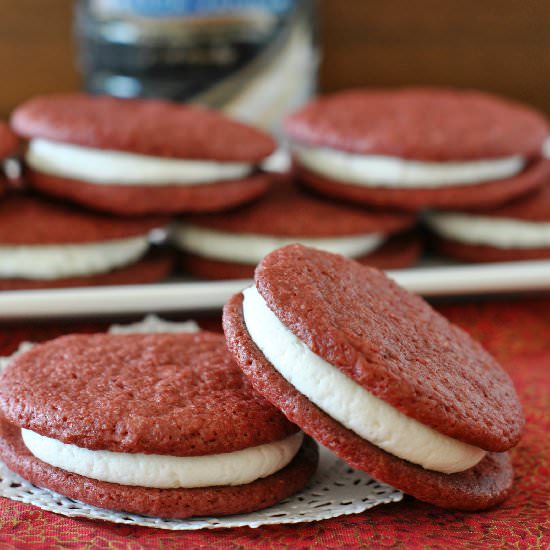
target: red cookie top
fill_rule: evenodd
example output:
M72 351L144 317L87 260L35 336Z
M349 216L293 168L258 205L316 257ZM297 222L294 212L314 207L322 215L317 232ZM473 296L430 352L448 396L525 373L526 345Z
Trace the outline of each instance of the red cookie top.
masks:
M355 90L323 97L313 101L287 119L285 126L290 138L299 143L337 149L359 154L387 155L400 158L433 161L470 160L521 155L527 157L540 157L542 144L550 131L543 115L523 105L481 92L422 88L406 88L389 90Z
M58 203L30 195L13 193L0 201L0 245L26 245L71 244L87 243L126 238L146 234L152 229L166 225L169 219L161 217L122 218L93 212L62 203Z
M441 433L490 451L503 451L517 443L523 424L522 410L511 380L494 359L478 343L435 311L421 298L402 289L381 272L336 255L292 244L267 255L256 269L256 285L259 292L282 323L314 352L336 367L374 395L411 417Z
M231 452L283 439L298 430L280 412L252 390L249 383L231 358L221 334L202 333L112 335L106 334L65 336L34 347L11 362L0 377L0 407L7 420L16 425L62 441L95 450L101 449L129 453L139 452L180 456L193 456Z
M192 224L224 232L295 237L335 237L379 232L384 233L392 233L411 226L415 223L415 216L411 214L373 211L323 198L303 190L294 184L275 184L266 197L244 207L228 212L186 217L186 221Z
M18 144L18 140L17 138L10 129L8 125L1 121L0 122L0 160L12 154L17 150Z
M106 96L94 96L83 94L70 94L37 97L16 108L11 120L12 126L17 133L27 138L40 138L100 149L117 150L159 157L256 163L275 151L275 143L269 135L257 129L234 121L217 112L200 107L148 99L119 99Z
M538 190L521 198L489 211L471 211L474 216L485 216L499 218L506 218L537 222L546 222L550 221L550 181L549 181Z

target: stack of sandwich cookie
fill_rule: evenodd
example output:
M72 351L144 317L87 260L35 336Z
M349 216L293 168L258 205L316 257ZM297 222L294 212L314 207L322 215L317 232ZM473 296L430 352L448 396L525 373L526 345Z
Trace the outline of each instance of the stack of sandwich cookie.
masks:
M353 466L422 500L448 508L479 511L505 500L512 486L513 471L506 451L518 443L523 423L522 410L511 381L496 361L464 332L447 321L420 298L399 287L379 271L343 257L293 244L270 254L257 267L254 286L233 297L224 308L224 328L229 349L257 391L263 395L306 432Z
M426 207L450 208L493 207L537 188L550 176L550 162L541 160L541 148L550 131L544 116L525 106L490 95L471 91L412 88L398 90L350 91L314 100L286 121L286 129L293 146L293 155L300 175L308 185L327 195L378 206L414 210Z
M90 207L120 214L129 214L217 211L238 205L258 197L267 190L269 177L257 169L258 165L274 151L275 143L267 134L229 119L218 113L202 108L155 100L126 100L75 94L40 97L33 99L17 108L10 123L16 132L29 140L25 158L28 168L27 176L31 184L44 192L71 200Z
M13 134L8 125L0 121L0 194L4 193L6 189L6 184L3 175L2 165L4 160L12 155L17 151L18 145L18 138Z
M483 262L529 260L550 258L550 179L540 190L527 196L490 211L472 211L432 212L426 213L425 222L434 235L434 247L439 253L452 258L472 262Z
M184 252L183 262L185 270L202 277L213 278L251 278L255 267L265 255L282 246L297 242L352 257L363 263L386 269L409 266L418 259L421 247L419 238L413 233L403 233L415 224L415 216L404 213L388 213L376 212L324 199L307 192L292 184L281 183L273 187L268 195L250 205L224 213L191 216L181 219L176 225L173 232L175 244Z
M36 485L50 489L74 499L105 508L168 518L243 513L267 507L302 489L314 473L317 465L317 447L278 411L254 391L227 351L223 336L209 333L192 334L118 335L75 335L63 337L35 347L13 360L1 375L0 405L4 418L0 425L0 457L10 469Z
M159 281L169 274L172 264L170 257L160 253L149 253L149 236L152 230L166 226L167 219L160 217L120 218L91 212L69 205L53 202L46 199L13 192L0 202L0 290L6 290L117 284L137 284Z

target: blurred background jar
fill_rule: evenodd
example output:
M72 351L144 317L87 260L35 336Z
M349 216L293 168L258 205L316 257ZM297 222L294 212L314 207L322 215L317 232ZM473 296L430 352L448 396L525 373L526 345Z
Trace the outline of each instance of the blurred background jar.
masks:
M276 132L283 116L306 101L315 92L318 63L315 26L315 0L78 0L75 15L75 26L79 47L78 58L86 89L91 92L123 97L157 97L200 103L223 110L231 116Z

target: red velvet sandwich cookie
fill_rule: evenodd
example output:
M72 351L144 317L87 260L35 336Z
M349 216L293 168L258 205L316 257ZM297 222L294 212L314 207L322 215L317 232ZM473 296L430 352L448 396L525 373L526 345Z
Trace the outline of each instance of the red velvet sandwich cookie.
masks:
M434 236L434 248L442 254L456 259L474 262L487 262L544 259L550 257L550 177L547 182L540 190L493 210L480 212L455 211L445 212L434 211L426 213L425 221Z
M105 211L126 214L216 211L232 207L255 198L267 191L269 176L257 170L257 166L274 151L275 145L271 137L259 130L231 120L218 113L196 106L189 106L157 100L132 100L75 94L40 97L31 100L17 108L10 123L16 132L29 140L26 158L29 183L45 192Z
M224 328L229 349L257 391L284 412L285 416L353 466L422 500L444 507L471 510L485 509L504 500L512 487L513 471L506 451L518 442L523 424L521 407L511 381L499 365L477 342L437 313L423 300L399 287L379 271L343 257L293 244L270 254L257 267L254 286L233 297L224 308Z
M3 194L7 187L2 169L2 161L14 154L17 150L18 146L18 140L17 138L10 129L8 125L1 121L0 122L0 194Z
M418 238L408 235L391 236L411 228L415 222L415 217L409 214L375 212L345 204L327 200L311 194L292 184L280 184L273 187L267 196L247 206L227 212L183 218L174 226L173 241L185 254L183 262L186 270L196 275L209 278L251 278L255 267L265 255L284 245L297 242L359 259L358 261L382 268L405 267L415 262L420 253L420 242Z
M167 276L171 268L171 258L161 254L147 254L149 249L149 235L152 230L166 225L167 219L159 217L135 218L117 218L102 214L88 212L79 208L33 196L13 193L0 202L0 290L7 290L118 284L136 284L157 281Z
M293 144L293 153L298 172L308 185L327 195L377 206L416 210L426 207L450 208L489 207L497 206L540 186L550 174L550 164L540 160L542 146L549 132L547 122L541 114L523 105L480 92L422 88L391 90L356 90L328 96L313 101L286 120L286 130Z
M74 499L105 508L166 518L243 513L267 507L302 489L316 470L317 450L315 444L308 439L275 408L254 392L226 349L223 336L204 332L194 334L70 335L36 346L12 361L0 377L0 405L4 418L0 424L0 457L9 468L36 485L47 488Z

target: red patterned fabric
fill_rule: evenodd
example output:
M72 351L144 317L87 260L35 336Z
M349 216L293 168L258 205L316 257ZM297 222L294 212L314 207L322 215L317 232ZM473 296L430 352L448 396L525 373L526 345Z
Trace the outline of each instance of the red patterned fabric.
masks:
M536 298L438 304L438 309L481 341L497 357L512 376L524 405L527 423L522 441L512 454L516 472L516 483L511 497L500 507L483 513L448 512L416 501L408 496L399 504L381 506L365 513L310 524L193 532L171 532L139 527L120 526L86 520L70 519L5 499L0 499L0 548L82 548L112 548L149 549L174 547L189 548L329 548L380 547L405 545L410 548L550 548L550 297ZM106 324L13 325L0 327L0 355L12 352L21 340L43 340L67 332L81 332L102 330ZM206 319L202 325L211 329L220 327L217 319Z

